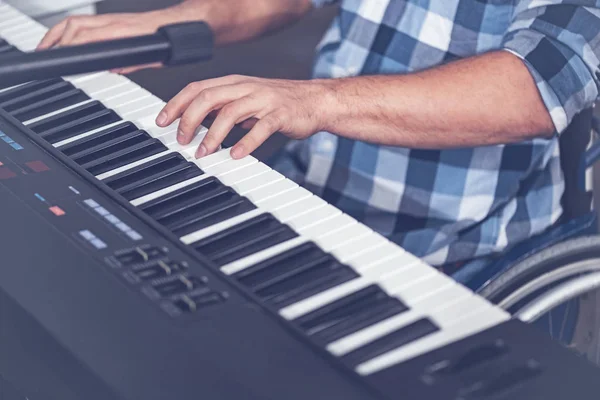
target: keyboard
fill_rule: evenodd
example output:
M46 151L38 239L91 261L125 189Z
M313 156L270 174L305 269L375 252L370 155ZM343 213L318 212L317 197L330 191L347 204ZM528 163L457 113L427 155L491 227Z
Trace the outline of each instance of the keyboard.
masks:
M199 392L212 399L306 399L310 398L391 399L401 396L418 399L535 398L563 399L566 392L584 399L597 389L596 370L450 278L251 156L233 161L227 148L198 160L193 154L208 129L200 127L193 142L185 147L176 142L177 121L165 129L155 125L154 119L165 103L125 77L106 72L31 82L0 90L0 219L11 229L0 240L0 327L0 373L30 398L138 399L197 398ZM33 50L47 29L0 1L0 53Z

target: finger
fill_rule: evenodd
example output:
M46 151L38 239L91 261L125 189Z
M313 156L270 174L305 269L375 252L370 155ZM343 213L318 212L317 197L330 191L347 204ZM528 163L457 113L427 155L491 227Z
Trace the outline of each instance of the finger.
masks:
M174 122L177 118L181 117L184 112L201 92L214 87L233 84L242 82L248 78L237 75L232 75L224 77L205 80L192 83L188 85L168 102L161 112L160 112L156 122L160 126L167 126Z
M246 85L228 85L204 90L196 98L185 111L182 116L179 124L178 135L178 140L180 144L188 144L193 138L196 129L204 120L211 111L222 107L227 104L244 97L248 95L250 90Z
M274 114L270 114L257 122L252 130L248 133L234 145L230 153L230 154L233 159L240 159L252 153L270 137L279 130L281 129L281 124L279 119Z
M65 19L50 29L42 39L35 50L43 50L48 49L57 44L62 36L68 22L68 19Z
M108 39L116 36L112 31L105 29L99 29L107 26L108 24L105 19L98 17L90 17L78 16L68 18L67 23L59 43L60 46L70 46L76 44L80 44L92 41L96 41ZM78 38L78 36L84 36L84 38Z
M224 140L234 127L237 124L255 115L261 108L253 97L245 97L228 104L222 108L220 113L213 123L199 147L196 153L197 158L210 154L217 150Z
M155 64L150 64L137 66L121 68L111 70L111 72L124 75L128 74L144 69L154 68L158 68L162 67L162 64L158 63L153 63Z

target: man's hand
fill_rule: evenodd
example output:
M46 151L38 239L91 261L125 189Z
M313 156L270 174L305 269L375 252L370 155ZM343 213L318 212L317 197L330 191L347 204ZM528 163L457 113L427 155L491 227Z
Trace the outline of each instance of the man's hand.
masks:
M235 125L250 121L251 129L231 150L231 156L236 159L241 158L251 153L276 132L280 132L294 139L304 139L321 130L327 113L327 105L330 94L328 81L317 80L309 81L299 81L264 79L241 76L229 76L193 83L189 85L170 101L159 115L156 122L160 126L168 126L180 117L178 140L181 144L187 144L191 142L197 128L210 113L217 111L217 117L196 152L198 158L210 154L216 150Z
M100 15L96 16L73 16L67 18L49 30L38 46L37 50L44 50L55 46L60 47L76 45L93 42L145 35L154 33L160 26L175 22L178 18L168 9L156 12L134 14L130 13ZM122 73L129 73L142 68L153 67L159 67L160 63L151 65L131 67L112 71Z

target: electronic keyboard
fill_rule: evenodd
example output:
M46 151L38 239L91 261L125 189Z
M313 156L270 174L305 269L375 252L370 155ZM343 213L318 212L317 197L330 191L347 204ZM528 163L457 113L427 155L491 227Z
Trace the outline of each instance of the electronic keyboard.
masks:
M0 90L0 303L0 381L21 399L257 399L532 399L597 398L600 388L597 369L427 264L252 157L233 161L227 148L197 161L193 154L208 129L201 127L192 143L184 147L176 142L177 123L161 129L153 121L165 103L125 77L105 72L28 83ZM0 2L0 58L3 53L33 50L47 29L5 4Z

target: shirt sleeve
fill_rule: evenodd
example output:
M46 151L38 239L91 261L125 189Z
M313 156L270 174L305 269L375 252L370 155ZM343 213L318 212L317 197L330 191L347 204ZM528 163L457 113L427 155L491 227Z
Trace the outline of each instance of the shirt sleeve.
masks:
M339 3L340 0L311 0L313 5L315 8L319 8L324 6L331 5L338 3Z
M519 0L516 5L511 24L504 38L503 47L523 60L534 78L542 98L553 120L557 133L563 132L576 114L583 110L592 106L598 96L599 91L600 39L600 1L580 0Z

